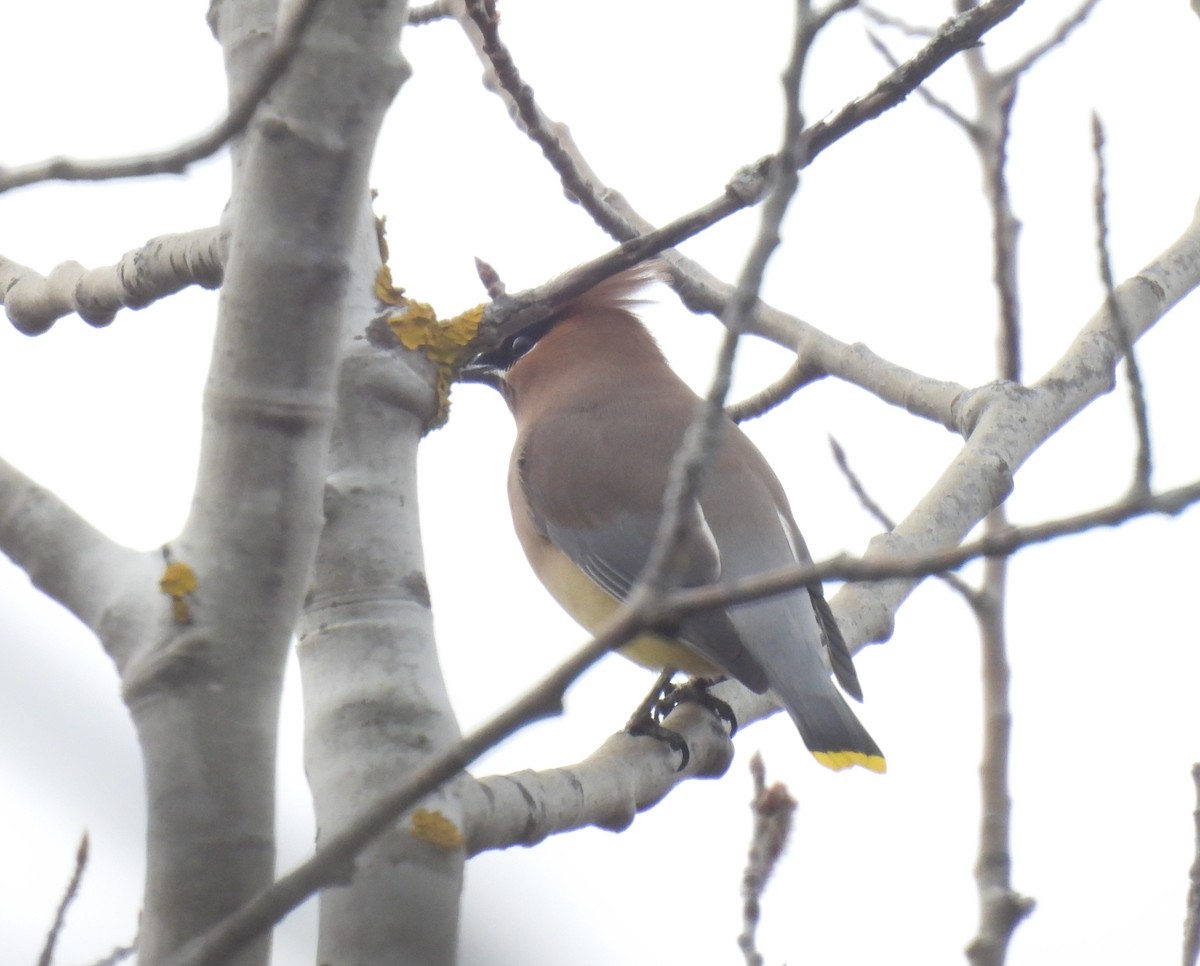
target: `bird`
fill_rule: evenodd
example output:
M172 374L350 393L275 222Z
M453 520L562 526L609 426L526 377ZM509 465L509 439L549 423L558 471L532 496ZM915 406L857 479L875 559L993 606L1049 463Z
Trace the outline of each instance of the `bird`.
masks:
M561 606L593 634L631 592L647 562L663 511L669 468L703 402L675 372L635 311L638 292L660 275L656 267L639 266L611 276L544 319L507 337L496 347L477 354L461 371L460 380L488 384L503 394L517 426L506 482L515 532L533 571ZM851 656L818 582L790 592L724 609L686 615L670 628L642 633L619 650L622 655L646 667L703 677L732 677L757 694L770 690L790 715L809 751L819 763L837 771L857 765L878 774L887 770L884 756L834 683L859 702L863 696ZM778 568L812 563L782 486L763 455L733 420L723 417L713 458L697 495L684 509L684 535L673 561L675 586L689 587L743 579Z

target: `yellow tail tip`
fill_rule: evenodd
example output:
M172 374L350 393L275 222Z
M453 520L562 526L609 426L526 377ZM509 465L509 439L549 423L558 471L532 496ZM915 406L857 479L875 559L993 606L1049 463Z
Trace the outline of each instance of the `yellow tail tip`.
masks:
M873 772L882 774L886 772L886 762L883 756L854 751L814 751L813 755L820 764L833 770L838 771L857 765Z

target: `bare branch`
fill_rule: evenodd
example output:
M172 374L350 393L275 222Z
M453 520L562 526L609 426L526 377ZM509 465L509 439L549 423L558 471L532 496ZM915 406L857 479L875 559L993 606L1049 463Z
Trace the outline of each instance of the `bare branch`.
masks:
M754 783L754 796L751 802L753 821L752 837L742 886L743 904L743 930L737 941L748 966L763 966L763 957L757 951L756 934L760 916L762 895L789 839L797 803L783 783L776 783L767 788L765 778L765 768L760 754L756 752L749 763Z
M434 756L411 777L400 791L384 796L358 820L332 836L318 854L181 951L171 962L191 965L221 961L276 922L316 890L346 875L355 855L408 808L463 769L482 752L527 723L561 710L563 691L575 677L610 650L648 625L640 615L660 598L675 549L684 537L681 509L699 487L700 476L712 450L730 374L739 320L727 319L730 346L719 367L706 418L697 421L674 462L664 502L664 512L653 550L635 589L605 631L543 684L460 744ZM779 187L764 210L763 225L744 274L742 307L753 302L766 260L778 239L778 227L797 183L796 164L778 166ZM783 157L791 157L803 151L798 99L802 66L814 33L829 17L806 17L802 4L793 58L785 77L789 98Z
M0 551L24 570L36 587L76 615L92 631L99 631L101 619L117 592L117 580L137 580L139 573L145 580L145 587L155 588L161 567L154 555L126 549L105 536L53 493L32 480L0 458Z
M97 961L93 966L116 966L126 960L137 952L137 941L126 946L118 946L111 952L101 960Z
M654 804L680 780L665 759L639 757L658 753L652 745L618 733L583 762L559 768L488 777L460 786L468 855L515 845L534 845L551 836L589 826L618 830L627 826L638 810ZM1135 505L1126 501L1086 514L1033 527L1007 529L959 549L929 555L873 561L840 557L806 567L778 571L736 584L725 584L674 592L642 616L647 623L676 619L693 610L719 607L788 590L816 580L881 580L896 576L931 575L992 553L1012 553L1020 548L1099 526L1110 526L1147 513L1176 513L1200 500L1200 481ZM667 720L672 730L693 727L693 719L673 716L694 713L696 726L707 730L686 733L693 758L684 775L694 777L712 772L727 750L727 737L716 719L694 705L683 705ZM753 695L735 682L725 682L713 692L731 705L742 728L779 710L769 697ZM632 785L619 777L630 763L619 756L637 755L651 770ZM532 706L554 703L553 693Z
M572 681L600 657L649 626L691 610L712 608L790 590L818 579L881 579L901 575L928 575L982 556L1011 553L1021 547L1153 512L1175 513L1200 500L1200 482L1151 497L1125 501L1093 512L1035 527L1015 528L953 550L924 557L871 563L841 560L769 574L735 584L674 592L650 610L623 607L592 642L555 670L542 683L459 744L436 755L409 777L403 786L376 802L361 817L327 840L317 854L258 895L255 899L169 959L170 966L196 966L223 961L242 945L279 920L317 890L343 880L351 872L353 856L408 809L458 773L489 748L531 722L560 712L563 693ZM669 749L622 734L609 740L629 748L635 743L657 763L661 785L639 789L643 806L657 800L673 785L686 778L713 774L713 756L696 754L682 772L674 772ZM704 711L684 705L667 720L673 730L686 729L690 738L697 719L713 718ZM490 846L474 839L469 846L472 852ZM566 829L541 830L545 834ZM618 799L628 792L618 789ZM529 832L529 823L519 822Z
M807 362L803 355L799 354L783 375L775 382L751 396L727 407L726 411L730 418L739 423L757 418L786 401L801 389L825 375Z
M896 525L893 519L869 494L857 474L851 467L844 449L833 436L828 436L835 462L863 507L887 531L893 530ZM972 608L976 609L978 592L957 574L949 573L941 573L936 576L961 595Z
M1012 114L1017 92L1016 79L1010 83L998 86L988 84L986 90L980 90L981 114L976 130L980 133L976 143L984 169L985 188L991 205L993 224L993 276L1000 307L1000 332L998 340L999 377L1015 382L1021 379L1021 334L1017 252L1020 223L1013 211L1007 178L1007 153ZM984 80L981 71L976 80Z
M1196 792L1196 806L1193 812L1193 819L1195 827L1195 854L1189 874L1189 886L1186 903L1186 912L1184 928L1183 966L1195 966L1200 956L1200 764L1193 764L1191 773Z
M963 115L948 102L934 95L927 85L921 85L916 92L928 105L942 113L953 123L967 131L970 136L974 136L972 131L973 123ZM891 51L882 40L868 30L867 37L872 46L888 63L893 69L898 68L901 62Z
M54 920L48 933L38 961L38 966L51 966L58 938L65 920L66 912L76 897L87 865L89 850L89 839L85 830L76 853L74 869L66 890L58 906Z
M656 228L631 207L618 192L602 183L574 144L566 127L551 120L537 106L531 89L523 85L498 34L495 21L482 12L462 25L488 70L487 85L503 97L525 130L543 149L570 196L576 199L602 228L619 240L655 237ZM953 429L952 402L966 390L961 385L929 379L880 358L862 345L848 346L799 319L759 302L747 330L793 349L807 359L814 375L827 372L868 390L888 402ZM498 339L536 320L564 301L643 256L620 249L562 275L543 286L523 292L489 310ZM689 309L721 316L735 289L674 250L663 252L673 286ZM744 171L745 191L758 176L751 168Z
M1104 152L1104 130L1099 117L1092 113L1093 147L1096 166L1096 178L1094 198L1099 273L1113 314L1115 333L1122 342L1125 355L1125 370L1129 383L1130 399L1138 439L1133 492L1149 492L1151 488L1152 461L1149 422L1143 382L1135 354L1118 307L1111 304L1115 289L1108 238L1106 179Z
M980 911L977 932L965 951L972 966L1001 966L1018 923L1033 911L1034 901L1017 893L1011 886L1011 821L1012 805L1009 788L1009 760L1012 717L1009 699L1010 679L1004 620L1008 565L1008 557L990 557L985 560L982 590L971 601L980 627L982 648L983 748L980 765L981 814L979 844L975 872ZM987 516L986 529L987 536L1002 534L1008 529L1003 505Z
M956 53L977 51L979 41L987 31L1010 16L1024 0L988 0L961 13L942 25L928 44L876 85L872 91L848 104L828 119L817 122L806 132L810 142L812 157L851 131L902 102L905 98Z
M861 343L844 343L796 316L790 315L760 301L748 325L751 332L794 350L802 373L796 375L806 383L827 375L834 376L914 415L933 421L954 432L960 429L954 414L956 402L968 393L967 388L959 384L922 375L883 358ZM733 287L721 281L695 262L671 251L662 257L672 275L673 283L683 302L691 309L720 315L733 293ZM786 394L789 375L785 374L779 383L744 404L751 415L776 393ZM732 408L739 419L750 418L738 403Z
M1022 58L999 73L1002 78L1014 79L1030 69L1048 53L1065 42L1073 31L1083 23L1100 0L1085 0L1078 9L1059 26L1056 31L1046 38L1043 42L1032 49Z
M48 181L94 181L141 177L156 174L180 174L192 164L210 156L243 131L259 106L289 67L307 27L320 0L298 0L292 15L278 32L275 44L256 79L239 102L231 107L227 115L210 130L188 142L157 153L101 160L79 160L55 158L14 169L0 168L0 192Z
M560 713L565 689L584 671L613 648L618 647L647 626L645 618L626 605L611 618L598 636L519 700L456 745L430 756L426 762L409 775L401 787L377 800L360 817L324 840L318 852L227 918L187 944L167 960L168 966L195 966L225 962L238 949L276 923L321 888L343 881L353 873L353 859L367 844L393 824L398 817L444 783L455 777L482 753L531 722ZM694 755L682 772L674 771L673 753L658 742L640 741L624 734L613 738L637 744L658 761L660 777L672 785L711 766L704 756ZM673 722L672 730L683 727Z
M847 456L844 449L834 436L829 435L829 442L836 464L862 506L885 530L892 530L895 526L895 522L867 492L860 479L849 465Z
M1036 383L1028 387L999 382L965 393L953 406L959 430L968 438L965 447L947 465L941 477L891 533L876 537L866 557L873 560L931 551L955 544L1010 493L1014 473L1049 437L1095 399L1111 390L1123 351L1112 331L1112 313L1107 300L1084 326L1062 356ZM1132 339L1137 340L1200 282L1200 212L1182 234L1157 257L1116 288L1115 297ZM891 634L893 615L916 584L902 578L866 589L858 585L844 587L831 602L847 637L860 643L885 639Z
M472 24L482 37L481 48L516 108L524 126L556 168L568 192L579 199L603 228L624 243L617 249L556 280L561 287L552 297L561 300L575 296L615 272L670 248L737 211L761 201L768 189L767 178L773 159L767 157L742 168L729 183L721 196L659 229L652 229L640 216L626 217L610 193L601 194L557 138L548 118L535 106L530 89L522 83L500 42L495 21L483 0L465 0ZM1013 13L1024 0L991 0L948 21L925 47L862 96L804 130L802 167L807 165L823 150L868 121L894 107L955 54L974 45L984 33ZM548 309L545 304L529 306L518 296L504 307L491 307L483 329L485 339L497 341L542 317ZM674 284L681 284L672 272ZM843 7L834 4L833 12Z
M141 247L126 253L117 264L88 270L74 260L59 264L46 276L0 255L0 299L13 326L26 335L42 335L61 317L76 312L88 324L99 327L110 324L120 308L140 309L194 284L210 290L221 285L229 244L229 233L217 226L180 234L157 236Z
M1032 910L1033 902L1014 891L1011 880L1009 761L1011 724L1009 697L1010 670L1007 659L1004 621L1008 568L1008 557L989 557L984 562L982 587L968 597L980 629L981 647L983 745L979 772L981 812L979 841L975 871L979 909L978 927L965 953L974 966L1001 966L1017 925ZM999 302L997 365L1000 378L1016 383L1021 377L1020 295L1017 276L1019 223L1013 210L1007 177L1008 146L1019 75L997 76L990 70L981 50L970 51L966 60L976 96L977 118L959 124L972 143L982 168L984 187L991 213L993 279ZM985 536L1003 534L1009 528L1003 503L986 515Z
M408 12L408 25L413 26L418 26L430 23L435 21L454 17L453 0L434 0L421 6L410 8Z
M962 547L924 557L876 562L837 560L823 564L777 572L733 585L676 591L651 609L623 606L596 638L510 707L455 746L433 756L398 789L377 801L358 819L327 839L318 853L258 895L254 900L167 960L171 966L193 966L221 962L253 937L277 922L317 890L343 880L351 872L353 855L439 785L453 778L483 752L532 721L559 713L565 688L595 661L644 629L688 611L712 608L782 592L822 579L875 580L898 576L926 575L957 566L977 557L1012 553L1018 548L1098 526L1113 525L1146 513L1175 513L1200 500L1200 482L1151 497L1129 500L1092 512L1034 527L1014 528ZM635 746L655 764L655 778L638 788L634 809L656 802L670 787L687 778L718 773L728 764L728 753L705 754L705 744L692 740L696 728L717 724L712 716L692 705L683 705L667 719L671 729L688 733L689 746L699 750L682 772L675 772L669 749L622 734L605 743L608 750L620 746L622 756ZM555 828L530 822L516 810L502 809L508 828L520 827L523 837L500 840L469 823L468 851L532 842L553 833L597 822L594 812L585 819L571 805L580 798L562 798L560 811L539 816L542 823L563 822ZM470 795L464 806L465 815L497 814L498 793L485 792L482 797ZM634 812L628 808L605 812L604 827L624 827ZM624 803L630 790L616 787L610 778L599 784L609 788L609 801ZM583 786L576 771L559 772L577 794ZM719 725L710 728L728 748L728 739ZM519 791L527 806L536 799ZM755 719L739 714L744 725ZM538 777L528 772L521 780ZM500 780L512 786L512 778Z
M854 558L843 556L810 566L784 568L734 583L684 589L674 592L663 601L656 620L672 619L682 613L728 606L783 593L814 582L836 581L868 583L904 578L921 578L956 569L976 559L1011 555L1020 549L1102 527L1116 526L1136 518L1153 514L1176 515L1200 501L1200 480L1186 485L1146 496L1132 496L1097 509L1039 524L1008 528L958 546L905 555L898 554L884 558Z
M767 176L771 188L762 212L760 226L745 262L737 288L721 318L726 330L718 356L716 370L702 413L690 429L673 462L667 484L663 514L655 543L639 581L660 593L677 552L684 541L689 518L685 511L695 498L717 443L725 417L724 406L730 387L737 346L757 298L765 269L780 240L780 226L799 185L798 171L807 164L807 144L800 104L800 89L807 57L818 32L837 14L852 5L846 1L834 3L820 13L812 11L808 0L798 0L792 51L782 78L785 98L785 114L782 146Z
M895 29L911 37L918 37L929 38L935 36L935 30L929 27L916 25L880 10L869 4L860 4L860 8L865 16L879 25Z

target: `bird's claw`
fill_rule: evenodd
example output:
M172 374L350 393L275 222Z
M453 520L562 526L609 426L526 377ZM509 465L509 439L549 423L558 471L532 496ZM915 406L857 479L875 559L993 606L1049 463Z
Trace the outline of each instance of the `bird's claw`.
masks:
M712 694L710 689L725 678L691 678L682 685L677 686L669 682L660 690L658 699L653 706L653 712L660 722L679 705L685 702L692 702L702 705L728 724L730 738L736 733L738 725L736 716L731 706L726 702Z
M637 708L624 728L629 735L651 737L664 742L672 749L680 753L682 759L676 771L682 771L690 762L690 752L686 741L681 734L664 726L662 722L676 707L685 702L697 703L710 710L720 719L728 723L731 737L737 732L737 718L729 704L711 694L710 689L724 678L692 678L682 685L672 684L673 671L665 671L660 676L654 688Z

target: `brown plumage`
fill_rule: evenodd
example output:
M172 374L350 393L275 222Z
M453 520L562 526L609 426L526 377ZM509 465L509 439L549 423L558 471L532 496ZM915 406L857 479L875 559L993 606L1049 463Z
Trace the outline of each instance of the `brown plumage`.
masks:
M488 382L502 390L518 426L507 484L516 532L532 568L562 606L588 630L595 630L629 592L645 565L660 519L669 466L698 410L700 399L673 373L651 335L631 312L632 294L654 276L637 269L618 275L580 297L547 322L519 333L469 367L465 378ZM830 667L847 693L862 698L850 655L817 585L722 612L693 615L681 621L676 639L645 633L621 650L640 664L703 675L724 672L760 694L770 688L790 714L812 753L830 768L858 765L883 772L884 757L830 679ZM779 482L761 454L735 424L727 420L699 499L686 509L688 526L675 577L683 587L733 580L810 559Z

